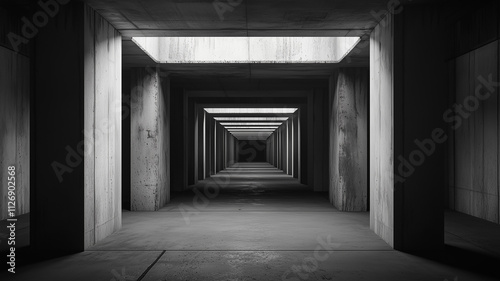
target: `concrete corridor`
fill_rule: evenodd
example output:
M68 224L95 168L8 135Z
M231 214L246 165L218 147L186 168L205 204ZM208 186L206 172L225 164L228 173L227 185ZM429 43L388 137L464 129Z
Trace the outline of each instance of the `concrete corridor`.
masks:
M44 276L45 280L97 280L325 280L398 280L498 280L470 272L459 263L485 256L487 251L478 247L482 242L491 246L496 237L490 237L482 241L469 241L460 237L467 237L467 216L454 213L448 214L447 239L452 244L462 249L455 264L450 256L425 258L396 251L369 229L369 212L339 212L329 202L326 195L312 192L292 177L266 163L239 163L199 183L186 192L173 196L172 202L158 212L123 212L123 228L84 252L19 268L17 276L23 280L38 280L36 276ZM485 233L498 233L498 226L478 220L471 223L476 230L490 228ZM215 183L219 183L220 189L214 189ZM200 201L193 205L194 198ZM456 251L449 255L458 255Z

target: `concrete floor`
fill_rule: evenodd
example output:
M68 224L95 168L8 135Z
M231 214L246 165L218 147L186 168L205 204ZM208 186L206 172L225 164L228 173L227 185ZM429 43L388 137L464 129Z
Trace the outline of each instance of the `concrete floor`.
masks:
M447 242L446 251L424 257L394 251L369 229L369 214L338 212L328 201L326 194L315 194L289 176L265 163L253 164L246 163L234 166L198 184L185 193L174 195L171 204L157 212L123 212L123 228L85 252L31 264L18 268L15 280L385 280L499 280L500 275L496 271L500 255L500 226L457 213L447 213L445 238ZM0 280L5 280L2 271ZM220 187L214 189L216 182Z

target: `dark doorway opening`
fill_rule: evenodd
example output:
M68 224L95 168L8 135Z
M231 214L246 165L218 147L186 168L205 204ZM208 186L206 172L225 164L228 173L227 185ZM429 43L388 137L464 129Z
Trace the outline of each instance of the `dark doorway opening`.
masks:
M266 141L262 140L239 140L238 143L238 155L237 162L266 162Z

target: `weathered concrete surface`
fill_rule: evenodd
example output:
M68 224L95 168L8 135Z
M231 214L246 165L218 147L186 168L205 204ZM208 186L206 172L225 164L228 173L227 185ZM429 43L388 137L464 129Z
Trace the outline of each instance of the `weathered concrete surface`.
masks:
M393 154L394 156L393 102L394 91L393 84L393 60L394 50L393 42L394 38L393 27L393 17L389 16L384 19L384 24L377 25L370 36L370 117L370 184L370 228L390 245L394 246L394 181L393 177L394 171Z
M0 220L8 218L7 206L8 198L8 166L15 166L15 214L17 216L30 212L30 95L30 59L3 47L0 47L0 88L0 180L1 184L0 191L0 197L2 207L0 210Z
M368 186L367 174L368 170L368 143L367 139L368 129L368 68L343 68L331 78L337 80L330 90L330 108L331 112L330 119L330 186L330 200L336 208L342 211L366 211Z
M498 87L491 88L492 92L481 83L480 77L487 79L491 75L493 81L498 81L498 40L493 42L459 57L453 61L454 101L458 104L464 104L464 100L474 96L477 88L481 88L481 94L490 93L488 98L480 101L475 110L467 111L470 116L462 121L454 131L454 162L449 162L453 177L449 195L451 209L496 223L499 222L499 193L498 173L499 169L498 160L499 141L498 136L499 126ZM474 109L473 102L465 108Z
M370 196L371 228L396 249L404 251L434 251L443 247L443 190L445 186L446 164L443 142L447 139L445 132L447 127L443 119L447 101L446 80L441 77L446 71L443 32L444 23L440 15L446 8L439 5L423 5L407 6L401 14L384 18L371 34L370 51ZM421 203L425 201L425 208L421 208Z
M90 0L86 1L121 31L124 36L294 36L359 36L374 28L381 17L380 13L394 8L399 2L388 2L384 0L340 1L328 1L312 0L305 3L301 1L288 1L284 3L276 3L268 1L245 1L223 2L203 1L179 2L152 0L147 0L139 2L133 0L109 1Z
M169 201L170 193L169 159L170 155L169 108L169 85L168 80L164 80L155 69L133 68L131 72L132 93L131 112L131 211L155 211L162 207Z
M94 36L95 56L95 131L94 135L95 139L94 159L95 169L95 196L94 200L95 208L95 240L98 242L121 227L121 118L121 95L121 77L122 73L121 62L121 34L98 14L94 12L95 32ZM103 138L99 140L99 133ZM107 121L107 126L103 123Z
M85 212L85 247L89 247L121 228L121 194L122 190L121 179L121 83L121 36L113 27L89 7L85 5L84 44L85 59L84 64L84 116L85 148L87 153L84 158Z
M72 2L60 7L60 11L35 37L34 76L34 119L32 140L34 147L32 159L36 168L32 171L35 180L32 182L35 202L31 202L33 207L31 214L32 221L31 238L32 245L37 251L54 253L82 251L121 227L121 37L115 29L94 11L83 3ZM61 211L55 214L54 205Z

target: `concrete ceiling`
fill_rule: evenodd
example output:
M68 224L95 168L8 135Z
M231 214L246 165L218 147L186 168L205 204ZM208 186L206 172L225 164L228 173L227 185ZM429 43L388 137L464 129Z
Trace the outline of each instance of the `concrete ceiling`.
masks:
M387 10L388 0L318 0L296 1L245 0L105 0L87 0L85 1L124 35L123 45L124 68L132 67L155 66L154 62L129 39L135 36L271 36L362 36L370 33L380 19L376 15L379 11ZM362 41L357 45L364 47L355 49L340 64L263 64L259 65L243 64L164 64L160 68L174 76L193 77L220 76L242 78L287 78L328 77L336 67L368 66L369 47L366 41ZM412 0L411 3L421 2L426 0Z
M380 19L373 15L382 10L387 10L388 0L318 0L296 1L246 0L119 0L86 0L87 3L106 19L125 36L250 36L360 36L371 31Z

